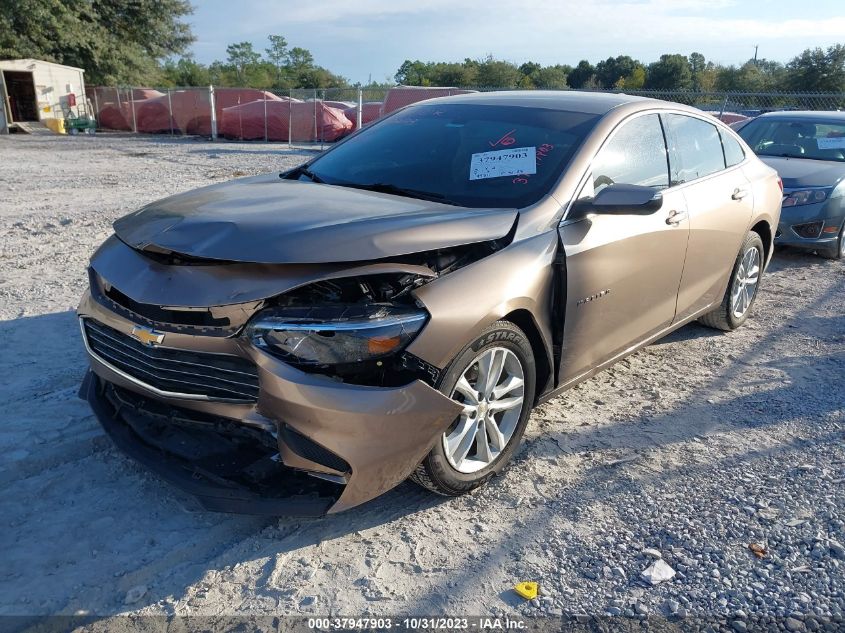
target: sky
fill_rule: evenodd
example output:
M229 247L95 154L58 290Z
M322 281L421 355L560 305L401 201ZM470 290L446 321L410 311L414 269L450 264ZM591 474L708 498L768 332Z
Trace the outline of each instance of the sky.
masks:
M519 64L529 60L546 65L561 63L574 65L583 58L594 62L625 53L648 64L664 53L702 53L708 60L725 64L740 64L754 56L754 45L759 45L759 57L785 62L805 49L845 42L845 12L842 0L583 0L487 0L480 2L453 0L243 0L194 0L195 11L189 20L197 39L193 46L194 58L203 63L226 59L225 47L232 42L251 41L260 53L267 47L268 34L283 35L291 45L311 50L316 63L355 82L384 81L392 77L405 58L426 61L458 61L490 55Z

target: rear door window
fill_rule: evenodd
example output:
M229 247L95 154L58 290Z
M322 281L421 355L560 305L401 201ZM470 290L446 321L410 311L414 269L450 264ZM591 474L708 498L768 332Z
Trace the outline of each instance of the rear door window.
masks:
M695 180L725 169L726 163L718 128L712 124L694 117L677 114L661 114L669 144L669 157L672 186Z
M637 117L624 123L600 151L593 162L593 185L596 193L610 184L621 183L652 187L656 189L666 189L669 185L669 177L666 147L660 120L656 113Z
M740 144L728 133L720 130L726 165L730 167L740 163L744 160L745 156L744 152Z

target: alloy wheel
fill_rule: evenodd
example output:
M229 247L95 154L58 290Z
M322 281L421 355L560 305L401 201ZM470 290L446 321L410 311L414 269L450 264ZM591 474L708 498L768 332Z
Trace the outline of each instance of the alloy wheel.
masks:
M755 296L760 276L760 269L761 259L759 250L752 246L744 253L733 282L731 294L731 309L734 317L738 319L743 317L749 308Z
M524 401L524 370L517 356L507 348L496 347L486 350L474 358L462 374L450 397L464 406L458 419L442 437L444 451L450 465L460 473L474 473L493 463L506 447L513 436L522 412Z

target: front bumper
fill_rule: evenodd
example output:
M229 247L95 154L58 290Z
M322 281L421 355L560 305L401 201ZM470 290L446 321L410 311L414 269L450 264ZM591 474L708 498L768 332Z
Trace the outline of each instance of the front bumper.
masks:
M829 199L822 203L783 208L775 238L775 244L802 248L815 249L836 248L838 237L845 221L845 212L837 211L833 203L839 199Z
M257 402L251 403L195 399L166 395L125 374L87 348L92 372L83 386L83 394L106 430L120 448L171 482L193 494L209 509L245 513L311 516L342 511L376 497L407 478L462 409L459 405L419 379L396 389L343 384L329 378L298 371L236 337L223 338L168 331L164 343L171 348L239 356L256 363L259 386ZM333 480L338 487L333 498L275 498L262 492L256 493L196 467L159 445L154 447L120 411L129 411L109 398L109 385L171 409L224 420L248 430L271 435L277 443L279 468L295 474L307 473ZM90 318L128 336L136 324L102 306L86 292L78 309L80 319ZM149 420L145 407L135 407L132 416Z

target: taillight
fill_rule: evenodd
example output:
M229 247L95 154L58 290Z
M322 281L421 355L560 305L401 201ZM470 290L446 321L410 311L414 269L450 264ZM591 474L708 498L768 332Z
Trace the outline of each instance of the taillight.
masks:
M778 178L778 185L782 194L784 188L782 179L779 176Z

